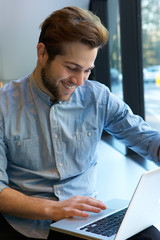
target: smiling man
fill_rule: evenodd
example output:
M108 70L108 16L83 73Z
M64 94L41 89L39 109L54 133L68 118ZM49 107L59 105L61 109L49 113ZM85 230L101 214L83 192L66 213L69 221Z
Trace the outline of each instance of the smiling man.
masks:
M24 78L11 82L0 89L0 210L1 214L0 218L1 224L0 238L21 240L26 239L48 239L48 235L53 239L57 239L50 229L50 224L54 221L73 216L88 217L90 212L98 213L106 208L105 204L97 199L95 185L97 161L96 154L96 148L104 129L123 142L129 147L146 158L159 163L158 155L160 140L160 133L154 130L138 116L135 116L127 105L112 94L107 87L95 81L89 81L88 77L92 69L98 52L106 43L108 39L108 32L96 15L84 9L73 7L66 7L52 13L41 25L41 32L37 49L37 65L33 73Z

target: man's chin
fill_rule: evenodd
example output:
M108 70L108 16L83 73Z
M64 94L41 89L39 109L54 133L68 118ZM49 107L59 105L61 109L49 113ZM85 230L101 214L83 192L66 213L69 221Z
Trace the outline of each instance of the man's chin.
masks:
M59 99L59 101L65 102L70 100L70 99L72 95L70 95L70 96L62 98Z
M73 92L70 94L68 94L59 98L59 101L65 101L63 102L70 100L71 96L72 96Z

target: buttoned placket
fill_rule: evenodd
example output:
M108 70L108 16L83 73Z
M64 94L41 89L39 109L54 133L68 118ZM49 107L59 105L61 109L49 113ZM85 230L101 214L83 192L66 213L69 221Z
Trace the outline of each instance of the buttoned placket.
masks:
M58 106L55 105L51 107L50 112L50 117L51 133L53 146L55 158L55 162L56 162L57 169L60 175L61 180L62 179L66 176L63 175L65 174L64 169L65 166L63 160L63 155L62 142L60 128L58 121Z
M58 107L57 105L53 105L50 109L50 125L52 141L53 145L55 160L56 166L60 176L61 181L64 177L65 172L64 169L63 156L62 147L62 143L60 131L60 127L58 121ZM62 195L63 197L62 191L63 193L63 186L58 184L53 186L53 190L56 196L57 196L60 200Z

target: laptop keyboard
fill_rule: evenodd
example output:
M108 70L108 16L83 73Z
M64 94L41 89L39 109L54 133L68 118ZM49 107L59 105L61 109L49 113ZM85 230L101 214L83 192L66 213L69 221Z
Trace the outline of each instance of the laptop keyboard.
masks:
M85 226L85 227L80 228L80 230L85 230L85 231L101 235L105 236L110 237L115 234L116 234L122 221L124 216L127 209L127 208L124 209L119 211L111 215L105 217L90 224Z

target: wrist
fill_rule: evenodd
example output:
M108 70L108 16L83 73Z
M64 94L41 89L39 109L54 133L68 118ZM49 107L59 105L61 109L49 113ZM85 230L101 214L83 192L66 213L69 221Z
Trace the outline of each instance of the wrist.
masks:
M58 202L54 200L47 200L46 198L45 202L43 212L44 210L44 212L45 219L52 220L56 220L54 219L57 214L57 206Z

